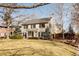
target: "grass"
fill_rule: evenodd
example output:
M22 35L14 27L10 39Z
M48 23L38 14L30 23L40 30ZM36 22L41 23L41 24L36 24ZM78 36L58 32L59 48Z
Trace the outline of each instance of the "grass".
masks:
M42 40L22 40L24 39L20 40L8 40L4 39L6 40L0 40L0 55L3 56L72 56L76 54L76 51L74 47L66 44L64 43L58 42L60 41L56 41Z

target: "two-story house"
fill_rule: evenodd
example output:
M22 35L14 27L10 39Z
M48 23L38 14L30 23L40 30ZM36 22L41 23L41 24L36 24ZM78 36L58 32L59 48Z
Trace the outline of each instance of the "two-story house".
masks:
M24 23L22 25L21 30L24 37L25 35L25 38L43 38L43 34L44 34L46 30L49 26L48 22L50 21L50 18L42 18L40 19L36 19L28 20Z

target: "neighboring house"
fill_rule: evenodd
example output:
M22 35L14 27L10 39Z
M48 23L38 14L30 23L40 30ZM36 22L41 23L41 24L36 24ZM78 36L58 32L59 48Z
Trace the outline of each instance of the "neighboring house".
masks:
M11 33L15 31L11 28L9 29L5 26L0 26L0 38L4 38L8 36L6 35L9 33Z
M25 35L25 38L43 38L47 28L49 27L49 24L50 18L43 18L39 19L36 19L28 20L24 23L22 25L21 30L24 37Z

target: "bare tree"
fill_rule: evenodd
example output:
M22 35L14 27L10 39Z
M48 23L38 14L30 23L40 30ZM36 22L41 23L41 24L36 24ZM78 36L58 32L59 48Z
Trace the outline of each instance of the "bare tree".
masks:
M40 3L34 4L31 6L19 6L15 3L1 3L0 6L1 8L2 6L4 11L2 12L0 12L1 13L4 15L0 15L0 17L4 20L6 24L8 29L9 29L12 22L12 16L11 15L14 11L14 9L30 9L39 7L45 5L49 4L47 3ZM7 37L9 40L9 34L8 32Z
M35 3L31 5L33 6L18 6L20 5L15 6L15 4L13 5L5 5L3 2L1 5L0 3L0 7L10 8L15 9L29 9L36 8L42 6L49 4L50 3Z
M1 14L3 14L1 18L3 19L8 29L7 38L8 39L9 39L10 31L9 33L10 26L12 22L12 16L11 16L14 11L14 9L8 8L3 8L3 13ZM15 4L4 4L8 6L9 5L17 5Z
M63 35L62 34L64 40L64 32L63 25L64 23L63 22L64 18L63 20L63 15L64 11L63 13L64 10L64 6L63 8L64 4L62 3L58 3L60 4L56 4L56 8L55 12L50 15L53 15L51 16L55 18L56 17L58 19L52 19L56 21L54 22L57 22L57 26L60 25L61 26ZM55 37L55 33L54 31L54 35ZM53 24L52 23L52 25L53 25ZM56 29L55 28L55 30L56 30Z
M64 40L64 20L63 16L64 12L64 4L63 3L59 5L59 7L60 13L58 13L61 21L62 22L61 25L62 23L62 28L63 38Z
M76 4L72 4L72 8L73 6L72 11L72 24L77 26L78 27L79 25L79 3L74 3ZM77 29L78 29L78 28L77 28Z

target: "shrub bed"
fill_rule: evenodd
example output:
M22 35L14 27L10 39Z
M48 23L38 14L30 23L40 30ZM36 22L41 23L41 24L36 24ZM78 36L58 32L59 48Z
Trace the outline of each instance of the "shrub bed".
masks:
M14 35L10 36L10 39L23 39L23 36L20 34L16 34L18 35Z

